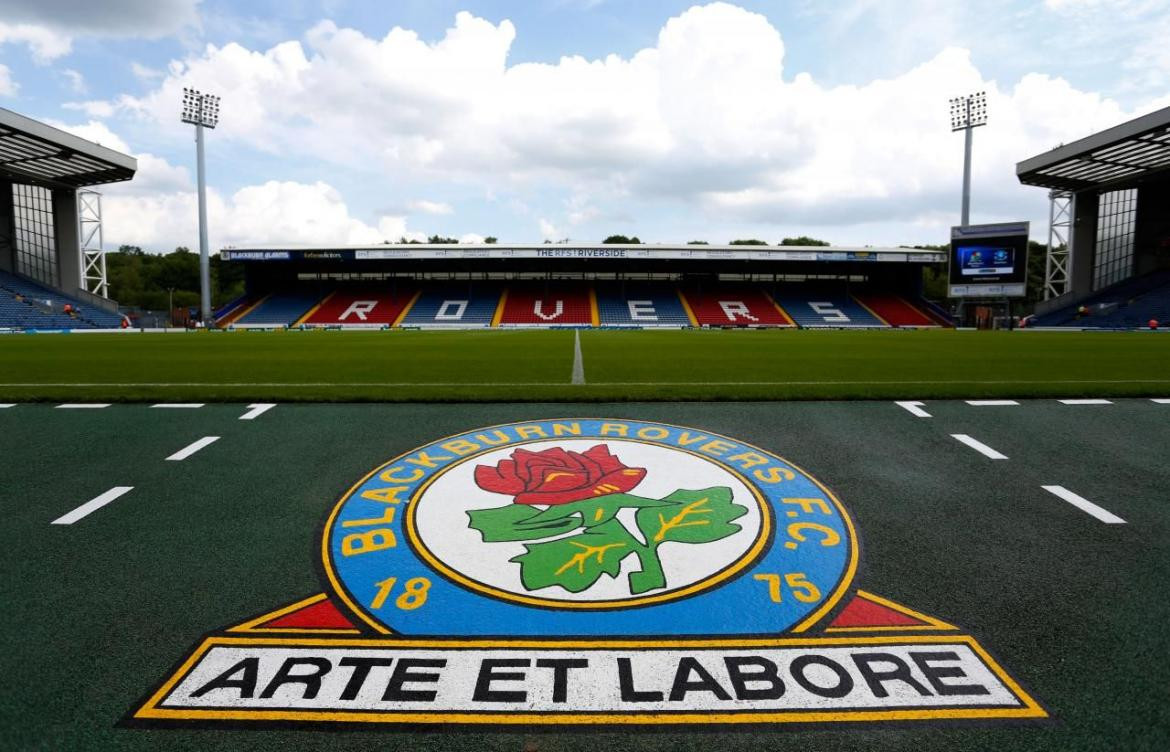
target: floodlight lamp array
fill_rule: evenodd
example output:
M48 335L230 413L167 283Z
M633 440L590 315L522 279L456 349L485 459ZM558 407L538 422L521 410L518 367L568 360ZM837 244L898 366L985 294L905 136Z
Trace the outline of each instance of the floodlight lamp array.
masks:
M950 99L950 108L952 131L962 130L968 128L972 128L988 124L986 93L982 91L975 94Z
M220 97L203 93L191 88L184 87L182 103L181 122L201 125L208 128L215 128L218 121Z

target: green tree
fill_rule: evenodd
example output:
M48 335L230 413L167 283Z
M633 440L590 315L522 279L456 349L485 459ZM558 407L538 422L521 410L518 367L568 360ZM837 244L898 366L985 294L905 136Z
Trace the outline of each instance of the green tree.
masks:
M636 236L630 237L623 235L612 235L602 240L603 244L641 244L642 241Z
M687 245L709 245L708 241L696 240L687 241Z
M763 246L769 245L765 241L757 239L737 239L730 241L729 245Z
M427 243L434 244L458 244L459 242L458 238L445 237L438 235L433 235L428 237Z
M826 241L802 235L797 237L781 239L781 245L810 246L829 246L832 244Z
M494 235L485 237L483 242L486 244L497 244L497 239Z

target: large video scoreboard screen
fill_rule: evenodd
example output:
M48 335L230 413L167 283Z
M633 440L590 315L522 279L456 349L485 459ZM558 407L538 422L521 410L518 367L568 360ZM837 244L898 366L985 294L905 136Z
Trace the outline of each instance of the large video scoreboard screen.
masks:
M974 225L952 228L949 280L949 297L1021 297L1026 294L1029 223Z

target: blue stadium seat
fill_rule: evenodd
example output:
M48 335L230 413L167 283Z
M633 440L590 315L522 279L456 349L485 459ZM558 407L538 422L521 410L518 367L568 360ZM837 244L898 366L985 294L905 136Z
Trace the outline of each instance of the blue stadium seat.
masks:
M673 285L631 282L613 282L609 283L599 283L595 286L600 326L662 326L685 327L691 324Z
M490 325L499 302L501 290L498 286L479 284L473 286L453 284L424 290L402 321L402 326L418 326L485 327Z
M296 292L275 293L262 300L257 306L233 323L237 325L266 325L270 326L291 325L317 303L323 297L317 292L295 291Z
M1158 320L1163 326L1170 324L1170 271L1159 271L1121 282L1075 304L1034 318L1029 325L1033 327L1061 326L1103 328L1144 328L1150 319ZM1079 306L1084 306L1090 311L1086 316L1078 315Z
M0 327L14 328L67 329L94 328L119 328L122 321L121 315L81 301L22 277L0 271ZM66 303L81 312L77 315L65 314L62 309ZM16 300L18 295L26 300Z
M774 294L775 299L796 324L803 328L883 328L888 326L870 313L845 292L844 287L808 284L782 285Z

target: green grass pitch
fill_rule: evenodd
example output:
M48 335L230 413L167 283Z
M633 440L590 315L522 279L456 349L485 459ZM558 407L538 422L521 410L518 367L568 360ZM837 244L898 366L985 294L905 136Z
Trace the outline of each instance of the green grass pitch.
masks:
M575 332L562 330L352 332L314 331L157 334L15 335L0 337L0 400L345 401L536 401L938 398L993 397L1157 396L1170 390L1170 338L1154 333L895 331L581 331L580 336L585 384L571 384Z

